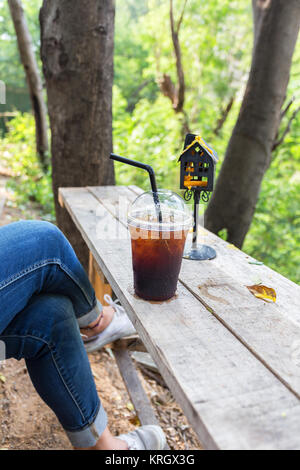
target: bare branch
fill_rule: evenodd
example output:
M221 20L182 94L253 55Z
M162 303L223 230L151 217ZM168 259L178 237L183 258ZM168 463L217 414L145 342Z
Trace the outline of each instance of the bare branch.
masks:
M290 132L291 128L292 121L293 121L300 110L300 105L293 113L290 118L285 129L282 134L280 138L276 140L275 141L273 145L272 150L273 151L279 146L282 144L287 134Z
M137 99L139 95L139 93L153 81L152 77L151 79L147 79L142 82L135 91L131 94L130 101L127 106L126 109L127 112L132 113L135 107Z
M183 138L187 135L185 134L191 133L191 131L189 123L189 118L187 113L183 108L182 115L183 113L183 117L182 134Z
M42 168L46 171L49 163L47 155L48 149L47 111L43 93L43 86L37 62L34 53L32 39L28 27L26 18L21 0L8 0L8 3L15 30L20 57L23 65L26 77L33 111L35 119L36 133L36 148Z
M175 29L173 7L173 0L170 0L170 18L171 28L172 36L175 32Z
M285 108L281 111L280 118L280 122L281 122L283 118L287 113L290 107L293 103L295 101L295 97L293 96L289 101Z
M236 97L232 96L229 101L226 107L221 111L221 115L217 122L217 124L214 130L214 134L217 135L219 135L219 133L225 122L233 105L235 98Z
M295 99L293 96L288 102L284 109L281 110L278 126L276 135L275 136L273 143L277 142L279 134L280 129L280 125L284 117L287 113L290 107L293 103Z
M178 35L180 30L180 29L183 19L185 10L187 3L188 0L185 0L182 10L180 17L177 24L177 28L176 29Z
M185 95L185 80L181 56L181 49L179 39L179 31L182 21L187 0L185 0L184 6L176 30L175 25L173 9L173 0L170 0L170 20L172 40L176 59L176 67L178 82L178 86L176 100L172 102L175 112L182 112L184 103Z

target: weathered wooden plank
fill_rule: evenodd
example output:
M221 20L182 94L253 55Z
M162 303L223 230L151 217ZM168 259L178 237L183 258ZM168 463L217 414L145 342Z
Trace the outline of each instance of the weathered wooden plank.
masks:
M293 321L300 322L300 287L296 284L265 265L260 265L250 264L256 261L254 258L240 250L204 228L199 226L199 243L209 244L217 250L217 258L208 262L220 268L231 276L238 280L241 285L251 285L259 283L270 286L276 286L277 298L276 304L280 307L281 311ZM134 194L135 198L143 192L139 187L132 185L128 187Z
M85 217L87 223L89 224L87 228L89 231L93 231L93 238L100 240L110 240L129 239L129 235L126 227L118 222L116 218L112 218L110 213L105 209L103 205L99 204L95 197L86 189L75 187L77 188L64 188L59 190L59 200L61 205L65 207L72 216L72 213L70 203L76 201L76 215ZM85 234L85 241L88 242L87 236Z
M183 262L180 278L181 282L231 331L275 374L300 398L300 363L295 350L300 348L300 325L293 321L275 304L268 303L254 297L245 286L238 284L235 278L231 277L227 273L209 263L205 262L206 266L203 265L201 273L195 270L190 264Z
M134 351L131 355L132 358L140 364L144 366L148 369L153 371L157 373L158 369L155 363L149 353L144 352Z
M136 370L129 354L127 350L123 348L119 348L117 343L114 343L113 352L120 372L138 417L141 425L160 425L153 410L151 403L147 396L141 383ZM164 450L169 450L169 447L166 443Z
M128 337L124 337L114 342L117 348L121 348L126 349L129 351L137 351L145 353L148 351L145 347L145 346L137 335L133 335Z
M205 447L209 449L221 448L226 449L291 449L300 448L300 409L299 400L246 348L186 289L179 283L178 296L170 302L156 303L145 302L135 297L132 286L132 272L129 240L125 236L121 240L100 238L102 223L97 232L94 227L99 225L99 213L103 212L93 195L86 190L76 191L65 189L60 192L64 202L98 264L122 303L165 380ZM114 223L114 218L107 210L102 219L109 225Z
M221 321L274 373L300 398L300 287L265 266L257 266L248 264L249 257L214 235L205 230L201 229L205 242L211 241L218 254L215 260L196 262L184 259L180 275L180 281ZM261 273L258 281L275 288L278 297L276 303L267 303L254 297L245 286L255 284L254 273ZM137 194L141 191L135 187L133 191Z
M159 423L156 417L149 399L146 394L130 356L128 351L115 342L113 346L113 352L121 375L139 420L142 426L149 424L154 424L159 427ZM170 450L168 444L166 444L164 450Z
M133 404L138 417L142 425L154 424L158 425L158 422L153 410L150 402L142 386L128 351L122 348L120 349L113 347L113 352L121 374L129 395Z
M137 195L132 191L128 188L123 186L105 186L101 187L89 187L87 188L106 209L114 216L127 228L127 213L131 203L136 199Z
M218 255L214 262L215 265L227 272L236 279L238 279L240 284L245 285L251 285L259 283L275 288L277 295L276 305L280 308L284 315L290 318L294 322L300 323L300 287L296 284L270 268L264 265L259 266L251 263L255 262L256 260L242 251L224 241L215 235L202 228L199 228L199 237L205 243L209 244L217 249Z

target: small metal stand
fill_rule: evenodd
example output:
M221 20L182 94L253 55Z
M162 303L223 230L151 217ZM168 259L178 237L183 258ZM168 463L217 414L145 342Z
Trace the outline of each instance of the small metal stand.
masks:
M192 244L187 245L182 258L193 260L210 260L215 258L217 254L215 250L211 247L206 245L197 245L198 230L199 210L199 205L201 194L201 190L194 189L192 192L194 193L194 220L193 233ZM191 199L191 192L186 192L185 199L187 200ZM208 194L203 194L201 199L207 202Z

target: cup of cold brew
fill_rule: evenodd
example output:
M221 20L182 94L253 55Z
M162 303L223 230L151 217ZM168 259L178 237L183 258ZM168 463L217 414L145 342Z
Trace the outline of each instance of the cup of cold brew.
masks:
M145 300L164 301L175 296L185 242L188 232L192 225L192 217L183 199L171 191L160 190L155 194L150 191L139 196L130 207L128 214L128 225L131 237L134 284L135 294Z

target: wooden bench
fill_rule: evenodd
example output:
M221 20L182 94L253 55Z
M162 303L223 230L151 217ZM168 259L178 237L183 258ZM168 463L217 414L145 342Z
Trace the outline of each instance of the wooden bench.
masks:
M256 265L254 259L200 227L200 238L217 250L217 259L201 262L183 260L177 297L162 304L146 302L136 297L133 292L130 241L126 225L127 204L135 199L141 191L138 187L124 187L64 188L60 190L60 200L70 214L88 246L91 254L90 269L91 279L102 295L112 289L123 305L137 330L140 340L119 341L115 345L114 354L142 425L157 421L132 365L128 349L146 349L151 355L165 381L206 449L300 449L300 287L263 265ZM253 296L246 287L260 282L275 289L277 294L277 303L268 303Z

